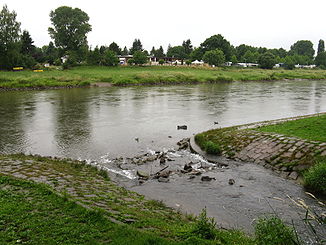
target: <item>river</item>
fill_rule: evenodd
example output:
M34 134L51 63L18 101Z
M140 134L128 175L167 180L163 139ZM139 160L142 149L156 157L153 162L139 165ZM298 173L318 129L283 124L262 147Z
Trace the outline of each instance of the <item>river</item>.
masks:
M241 229L251 233L253 220L263 214L276 213L289 222L293 220L304 237L308 232L302 221L305 211L298 208L291 200L303 200L312 207L319 209L317 203L305 194L301 186L276 176L273 172L251 163L228 162L229 168L214 168L206 173L217 180L203 183L200 178L190 179L186 175L174 174L168 183L160 183L155 180L150 180L140 186L135 173L137 168L153 173L162 167L156 162L143 166L132 167L128 170L122 172L114 165L112 159L122 156L127 157L166 150L173 161L169 163L171 170L181 169L185 163L194 162L208 164L204 160L186 151L172 151L180 139L214 128L316 113L326 112L326 81L298 81L245 82L223 82L211 84L169 86L119 87L36 91L0 92L0 152L5 154L22 152L28 154L86 159L93 164L100 164L113 173L112 178L129 189L139 192L150 198L161 200L173 208L178 208L185 212L198 214L205 206L209 215L215 218L221 227ZM187 125L187 130L178 130L177 125ZM307 243L313 244L313 239L309 236L304 238ZM230 178L235 179L235 184L231 186L227 183Z

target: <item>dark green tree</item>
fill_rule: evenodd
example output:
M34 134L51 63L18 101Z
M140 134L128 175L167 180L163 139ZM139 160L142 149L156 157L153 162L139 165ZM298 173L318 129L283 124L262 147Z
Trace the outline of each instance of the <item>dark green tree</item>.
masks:
M300 40L293 44L290 49L290 54L293 55L298 55L307 56L312 59L315 53L315 51L313 47L313 43L311 41L307 40Z
M140 39L135 39L131 48L130 49L129 54L133 55L136 51L143 51L142 43L141 43Z
M190 54L193 50L193 47L191 43L191 40L189 39L185 41L183 41L182 46L184 47L185 53L187 56L188 58Z
M133 55L133 63L137 65L141 65L147 63L148 59L146 54L143 52L139 50L137 51L135 51Z
M325 47L324 40L319 40L318 46L317 55L325 51Z
M202 60L202 58L204 54L202 49L200 48L195 48L190 54L190 59L193 61L198 60L198 61Z
M206 51L203 57L203 61L206 63L207 63L212 66L212 65L216 66L220 66L221 65L225 62L225 58L224 54L222 50L216 49L217 50L212 50Z
M118 55L121 55L121 48L114 42L113 42L109 45L108 49L114 52Z
M51 41L48 46L44 46L43 49L45 61L46 61L51 64L54 64L55 61L60 58L59 55L58 49L55 47L53 42Z
M266 52L266 53L261 54L258 61L261 68L266 69L272 69L275 64L276 64L276 60L274 55L270 52Z
M316 56L315 60L315 64L318 66L324 68L322 69L326 69L326 52L324 51L325 52L321 52Z
M181 60L182 64L183 62L183 60L187 58L187 53L186 55L185 50L183 46L173 46L175 47L171 47L167 52L167 56L170 57L176 58Z
M87 58L87 63L90 65L99 65L101 64L103 59L103 56L100 52L100 50L97 45L94 49L95 50L89 50Z
M204 53L207 51L218 49L222 50L226 58L226 60L230 60L231 56L231 46L230 44L222 35L218 34L219 35L215 35L208 38L201 44L201 48L202 48Z
M125 46L123 50L122 51L121 55L128 55L129 53L129 52L126 46Z
M20 34L20 23L16 19L16 15L15 11L10 12L7 6L8 5L4 5L0 13L0 69L11 69L14 65L19 65L21 56L20 55L20 48L19 44Z
M113 51L109 49L108 51L107 49L104 55L104 65L109 66L117 66L119 64L119 60L116 53Z
M34 42L31 37L28 31L24 30L21 37L21 50L22 54L27 55L31 55L33 54L35 50L35 46L33 44Z
M153 46L150 52L150 56L151 55L155 56L155 51L156 53L155 47Z
M107 47L102 45L102 47L101 45L99 50L101 55L104 55L105 52L108 48Z
M87 49L87 35L92 29L89 23L89 16L79 8L74 8L63 6L58 8L50 13L50 19L53 26L48 28L49 33L51 37L55 42L56 46L66 51L78 51L81 49Z
M295 62L293 58L291 57L293 56L286 56L284 59L284 65L285 69L292 70L295 68Z

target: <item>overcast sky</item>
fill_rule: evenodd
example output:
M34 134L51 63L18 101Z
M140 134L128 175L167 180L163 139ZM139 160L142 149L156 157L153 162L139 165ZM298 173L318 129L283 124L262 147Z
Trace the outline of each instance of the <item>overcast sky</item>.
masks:
M51 0L47 1L41 0L0 0L0 8L6 3L10 10L16 10L18 20L21 24L22 30L27 29L38 47L48 44L50 40L47 29L51 24L49 18L50 11L62 5L80 8L89 15L93 31L88 34L88 42L93 47L97 45L108 45L114 41L121 47L127 46L129 48L135 38L139 38L146 49L150 50L154 46L158 48L161 44L165 51L169 43L173 46L182 44L182 40L191 39L193 45L198 46L207 38L215 34L221 34L235 46L242 44L272 48L282 48L289 49L292 44L298 40L311 40L316 47L319 39L326 39L326 20L325 16L326 0L223 0L166 0L162 1L152 0L116 0L112 1L98 0Z

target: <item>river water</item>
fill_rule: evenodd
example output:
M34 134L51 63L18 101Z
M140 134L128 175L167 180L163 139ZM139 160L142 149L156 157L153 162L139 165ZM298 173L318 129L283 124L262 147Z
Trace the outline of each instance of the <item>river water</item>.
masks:
M272 82L233 82L197 85L114 88L101 88L37 91L11 92L0 93L0 153L22 152L27 153L85 159L99 159L102 155L119 156L133 155L148 149L158 149L172 146L180 139L208 129L252 122L316 113L326 111L326 81L276 81ZM177 125L188 125L188 131L177 130ZM215 126L214 122L220 123Z
M209 215L215 217L219 225L228 228L236 228L251 232L254 219L263 214L274 212L285 218L289 223L292 219L299 227L305 212L297 208L292 200L303 200L308 204L320 208L298 185L278 177L270 171L254 164L230 162L228 169L214 168L205 173L217 180L203 183L199 177L192 179L185 175L175 174L171 176L169 183L160 183L155 180L150 180L140 186L135 177L137 168L152 173L162 168L156 161L145 166L138 166L122 172L112 164L112 159L122 156L127 157L176 148L176 142L199 132L214 128L316 113L326 112L326 81L299 81L246 82L223 82L211 84L173 86L119 87L37 91L0 92L0 153L17 153L38 154L88 160L94 164L100 164L114 173L112 178L128 188L155 199L162 200L170 206L191 213L198 214L205 206ZM186 151L173 151L169 153L173 161L169 163L171 170L182 169L183 165L189 161L207 164L204 160ZM177 125L187 125L187 130L178 130ZM231 186L227 183L230 178L235 179L235 184ZM306 227L302 226L298 228L304 233ZM310 238L304 238L312 243Z

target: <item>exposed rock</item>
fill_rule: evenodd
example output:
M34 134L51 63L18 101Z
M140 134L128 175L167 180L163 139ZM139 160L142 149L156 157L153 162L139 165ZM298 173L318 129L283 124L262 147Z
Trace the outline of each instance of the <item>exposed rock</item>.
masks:
M207 181L216 180L214 177L204 176L202 176L201 179L201 181Z
M184 165L184 169L185 171L189 171L189 173L192 169L193 171L192 165L191 167L192 162L189 163Z
M149 178L149 174L145 172L138 170L137 171L137 175L142 178L144 179L148 179Z
M158 178L158 182L166 183L170 181L169 180L168 178L160 177Z
M161 165L165 164L166 160L165 158L160 158L160 165Z
M172 172L170 170L166 170L161 172L157 175L160 179L160 177L167 178L169 177Z
M187 130L187 125L178 125L177 128L177 130Z
M290 179L296 180L298 178L299 174L295 171L293 171L293 173L292 171L288 177Z
M186 149L188 148L190 139L188 138L184 138L186 139L183 139L176 144L179 146L179 150Z
M229 179L228 184L231 185L235 184L235 180L233 179Z
M192 175L188 178L191 179L193 179L197 176L193 175Z
M202 174L200 171L196 170L191 170L193 171L189 172L189 175L197 175L197 176Z

